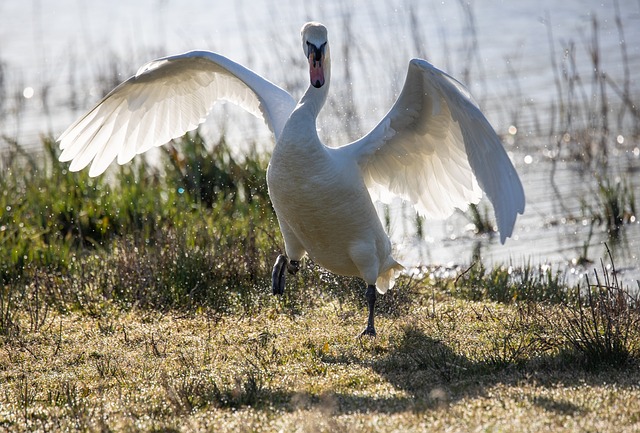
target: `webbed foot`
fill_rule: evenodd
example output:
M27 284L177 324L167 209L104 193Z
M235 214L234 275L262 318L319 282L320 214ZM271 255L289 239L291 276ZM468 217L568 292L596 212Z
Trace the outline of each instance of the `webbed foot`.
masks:
M300 265L300 261L296 260L289 260L287 266L287 270L290 274L295 275L299 270Z
M366 327L359 336L359 338L362 338L364 336L372 337L376 337L376 331L374 327L369 325Z

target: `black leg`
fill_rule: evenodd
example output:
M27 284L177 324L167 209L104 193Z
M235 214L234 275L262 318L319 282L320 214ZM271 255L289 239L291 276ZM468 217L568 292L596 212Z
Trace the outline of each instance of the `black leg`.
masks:
M284 293L285 283L285 273L284 273L286 266L288 263L287 257L281 253L278 257L273 267L272 276L272 290L274 295L280 295Z
M364 331L360 335L360 337L365 336L370 336L375 337L376 333L374 325L374 310L376 298L376 293L377 291L375 285L368 285L366 292L366 296L368 305L368 319L367 326Z
M280 254L277 259L272 272L272 290L274 295L280 295L284 293L285 283L285 268L291 275L295 274L299 271L300 261L294 260L288 260L287 256L283 254Z

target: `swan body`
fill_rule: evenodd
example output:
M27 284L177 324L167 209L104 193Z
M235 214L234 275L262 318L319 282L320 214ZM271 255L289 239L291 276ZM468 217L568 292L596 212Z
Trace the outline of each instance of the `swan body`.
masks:
M379 292L384 293L390 287L394 271L402 268L391 256L392 248L363 180L356 160L343 157L341 151L323 146L314 131L302 129L293 132L285 128L285 133L274 150L267 172L269 192L284 237L287 257L291 260L298 261L307 253L320 265L338 274L360 276L370 285L375 284ZM300 106L291 118L307 115ZM313 172L309 173L309 167L313 167Z
M387 201L396 195L411 202L420 214L432 218L446 218L457 208L466 209L469 203L478 203L484 191L493 205L502 243L511 235L517 215L524 212L525 200L521 182L498 137L463 85L424 60L414 59L410 61L404 87L392 108L372 131L357 141L337 148L326 147L317 136L316 119L327 98L330 81L330 52L326 29L322 24L311 22L302 27L302 47L309 64L309 87L297 104L289 93L244 67L218 54L205 51L195 51L155 60L145 65L132 77L118 86L60 136L61 161L71 161L70 171L81 170L91 163L90 176L100 175L116 157L119 164L127 163L136 155L181 136L203 122L217 100L229 101L264 119L274 134L276 141L267 172L269 192L285 243L285 254L279 256L273 270L273 292L283 293L285 270L294 273L305 255L334 273L358 276L366 281L369 316L364 335L375 335L374 308L377 292L384 293L393 286L395 274L403 267L392 257L392 246L373 205L373 199Z

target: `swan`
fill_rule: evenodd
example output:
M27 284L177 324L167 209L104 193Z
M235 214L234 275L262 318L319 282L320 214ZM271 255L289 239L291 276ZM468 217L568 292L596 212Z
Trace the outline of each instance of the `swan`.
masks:
M272 273L273 294L282 294L285 287L285 272L296 273L305 255L333 273L360 277L366 282L367 324L361 335L375 336L374 311L377 293L383 294L394 285L395 275L404 268L393 258L391 244L374 206L374 200L389 201L394 195L411 202L419 213L428 218L446 218L457 208L466 209L469 203L478 203L484 191L493 205L502 244L511 236L517 215L524 213L525 201L522 184L496 133L462 84L423 59L410 59L404 86L391 109L369 133L358 140L340 147L327 147L317 136L316 119L327 98L331 76L331 58L326 26L310 21L301 28L302 48L308 63L309 86L297 104L289 93L246 68L221 55L206 51L194 51L153 60L140 68L135 75L117 86L92 109L65 130L59 138L62 162L70 162L69 169L76 172L91 164L89 175L96 176L102 174L115 158L120 165L131 161L134 156L181 136L203 122L216 101L225 100L236 104L264 120L275 136L275 144L267 171L268 190L285 244L285 251L277 257Z

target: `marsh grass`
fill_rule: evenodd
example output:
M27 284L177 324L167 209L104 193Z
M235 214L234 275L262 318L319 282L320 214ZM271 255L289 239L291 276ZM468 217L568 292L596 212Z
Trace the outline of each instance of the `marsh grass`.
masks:
M482 262L476 262L456 279L447 289L452 295L471 300L478 300L488 299L498 302L506 303L519 302L547 302L558 303L566 300L569 296L562 272L558 270L553 270L551 266L545 265L533 266L529 264L520 267L512 266L496 266L488 270Z
M640 130L640 116L630 89L630 64L619 2L613 1L622 67L622 77L616 83L603 60L604 56L600 46L600 21L597 15L592 15L589 33L582 36L581 42L572 39L561 42L562 54L557 56L549 15L545 19L548 31L551 66L555 79L556 99L549 110L552 114L548 135L556 144L556 149L550 153L552 162L551 183L561 205L564 200L555 182L556 164L561 161L574 161L580 164L581 169L593 172L593 197L581 199L582 214L591 224L590 238L593 233L594 226L602 226L608 234L611 242L615 242L621 235L624 226L637 220L634 191L633 176L623 175L623 181L611 167L612 154L625 150L625 143L634 142ZM586 71L577 59L581 46L585 50L590 63ZM587 252L589 240L586 240L579 261L583 263L590 262Z
M550 48L551 67L555 77L556 101L552 106L553 120L549 129L549 136L556 138L557 148L553 160L561 160L568 159L582 162L588 165L606 166L613 148L617 145L617 134L612 131L629 131L631 136L636 136L640 128L640 116L630 89L629 61L618 1L614 1L616 26L619 34L623 74L622 83L617 83L606 69L599 41L600 37L600 23L597 15L592 15L590 33L580 41L571 39L561 42L562 54L557 57L549 14L545 18ZM584 47L590 63L586 71L581 70L577 60L579 47Z
M255 146L246 152L243 161L238 161L233 155L223 135L218 143L209 146L202 134L197 130L173 142L166 148L166 158L170 163L169 175L179 181L185 190L198 202L209 208L219 204L219 198L223 197L233 206L237 206L244 202L250 204L255 201L262 203L268 202L268 194L265 180L268 161L268 155L258 153Z
M475 233L480 235L485 234L494 234L496 230L495 228L495 224L492 219L489 215L489 209L486 205L482 206L473 203L469 205L469 208L465 214L470 223L474 225Z
M639 340L640 334L640 300L637 291L633 292L621 285L617 277L611 251L607 249L610 261L610 269L601 262L601 273L594 269L594 285L587 276L585 288L577 287L574 291L575 302L571 304L564 303L560 311L563 323L560 328L570 347L579 354L586 365L591 368L596 368L601 365L620 367L625 365L630 358L638 355L640 348Z
M613 237L619 236L621 228L626 224L634 223L637 218L637 214L634 191L630 179L617 179L614 183L608 178L599 178L598 181L596 208L591 210L592 220L597 223L605 226L608 232Z
M637 222L637 214L634 189L630 178L616 178L614 182L608 176L597 176L597 189L589 199L581 197L581 207L582 219L590 224L588 236L584 239L582 248L576 262L581 265L587 265L593 262L589 255L589 250L593 236L597 228L605 230L610 244L614 245L619 243L624 239L625 233L624 228Z
M90 309L96 298L114 300L128 306L163 308L187 308L195 304L211 306L223 310L239 303L252 304L244 299L247 290L257 285L264 285L271 254L279 250L274 234L276 223L264 186L264 165L257 159L246 163L222 158L213 161L226 166L216 171L236 176L236 182L228 183L225 177L213 176L196 188L189 184L180 170L169 170L162 175L143 161L114 170L111 182L107 177L89 178L85 172L71 173L58 166L56 149L52 140L44 139L45 156L38 163L15 150L11 164L0 176L0 282L0 331L10 333L18 326L13 319L16 308L26 307L34 316L28 328L37 327L47 307ZM211 155L190 156L189 163L197 163ZM203 198L201 191L208 187L215 193ZM219 143L217 153L226 155L223 144ZM212 172L203 169L202 180ZM167 159L175 160L176 154L167 154ZM187 146L184 152L196 152Z

